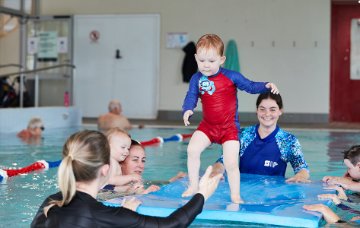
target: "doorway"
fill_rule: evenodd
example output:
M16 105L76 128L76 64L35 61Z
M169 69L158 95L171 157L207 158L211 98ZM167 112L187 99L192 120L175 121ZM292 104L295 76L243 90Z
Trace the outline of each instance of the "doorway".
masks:
M350 2L338 1L332 1L331 36L331 61L330 96L330 122L360 122L360 78L354 78L351 73L352 57L352 48L354 51L354 43L351 39L351 35L354 30L352 25L355 20L359 20L359 27L360 25L360 5L355 1Z
M159 15L83 15L74 17L74 62L76 66L76 70L74 80L74 97L75 105L81 109L84 117L97 117L101 114L107 112L107 107L110 100L116 99L121 102L124 114L127 118L153 119L157 118L159 90L158 88L159 80L159 47L160 19Z

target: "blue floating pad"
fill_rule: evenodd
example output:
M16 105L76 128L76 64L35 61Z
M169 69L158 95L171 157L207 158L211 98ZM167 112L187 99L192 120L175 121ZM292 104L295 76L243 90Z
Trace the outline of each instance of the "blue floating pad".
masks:
M309 204L322 203L330 206L331 201L319 201L317 195L327 193L336 193L332 190L324 190L321 181L306 184L300 183L285 183L284 177L279 177L245 174L241 174L241 196L245 203L240 205L231 203L228 183L225 179L221 181L215 193L206 201L202 213L195 218L201 220L214 220L268 224L287 226L318 227L321 220L321 214L316 212L310 212L301 208L305 204ZM165 217L172 213L173 211L187 202L190 198L181 198L181 195L188 185L188 180L185 178L162 187L159 191L145 195L137 196L143 202L136 211L140 214ZM119 206L123 198L116 198L104 202L105 205L112 206Z

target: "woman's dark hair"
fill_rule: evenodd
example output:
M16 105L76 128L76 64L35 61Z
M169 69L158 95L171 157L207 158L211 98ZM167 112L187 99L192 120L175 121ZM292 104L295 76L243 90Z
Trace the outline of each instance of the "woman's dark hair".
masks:
M282 109L283 108L283 104L282 99L280 94L274 94L270 92L265 92L267 93L263 93L258 96L256 103L256 108L258 108L262 100L266 99L270 99L269 98L275 101L279 107L279 109Z
M343 152L344 154L344 159L349 159L352 164L355 165L360 161L360 145L353 145L351 148Z

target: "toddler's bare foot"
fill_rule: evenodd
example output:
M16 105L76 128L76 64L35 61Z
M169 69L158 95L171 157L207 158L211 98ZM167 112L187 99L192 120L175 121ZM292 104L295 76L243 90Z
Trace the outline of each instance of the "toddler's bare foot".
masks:
M243 204L244 202L239 195L231 195L231 199L233 203L239 204Z
M182 197L188 197L193 195L198 191L194 189L195 188L190 187L189 186L187 190L183 192Z

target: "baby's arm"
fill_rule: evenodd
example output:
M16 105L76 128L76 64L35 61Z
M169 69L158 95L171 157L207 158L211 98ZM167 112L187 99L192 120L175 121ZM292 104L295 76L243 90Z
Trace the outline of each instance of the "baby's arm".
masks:
M117 186L121 186L129 184L131 182L141 182L142 179L140 175L136 174L133 174L129 175L118 175L112 176L109 180L109 184L111 184Z
M183 118L185 126L191 125L190 124L189 119L192 114L193 116L193 112L192 110L189 110L185 111L185 112L183 116Z
M182 108L183 118L185 126L187 126L190 124L189 121L188 122L190 116L193 115L193 111L196 106L198 101L199 95L198 87L199 75L196 74L192 76L191 81L190 79L189 89L184 100Z

